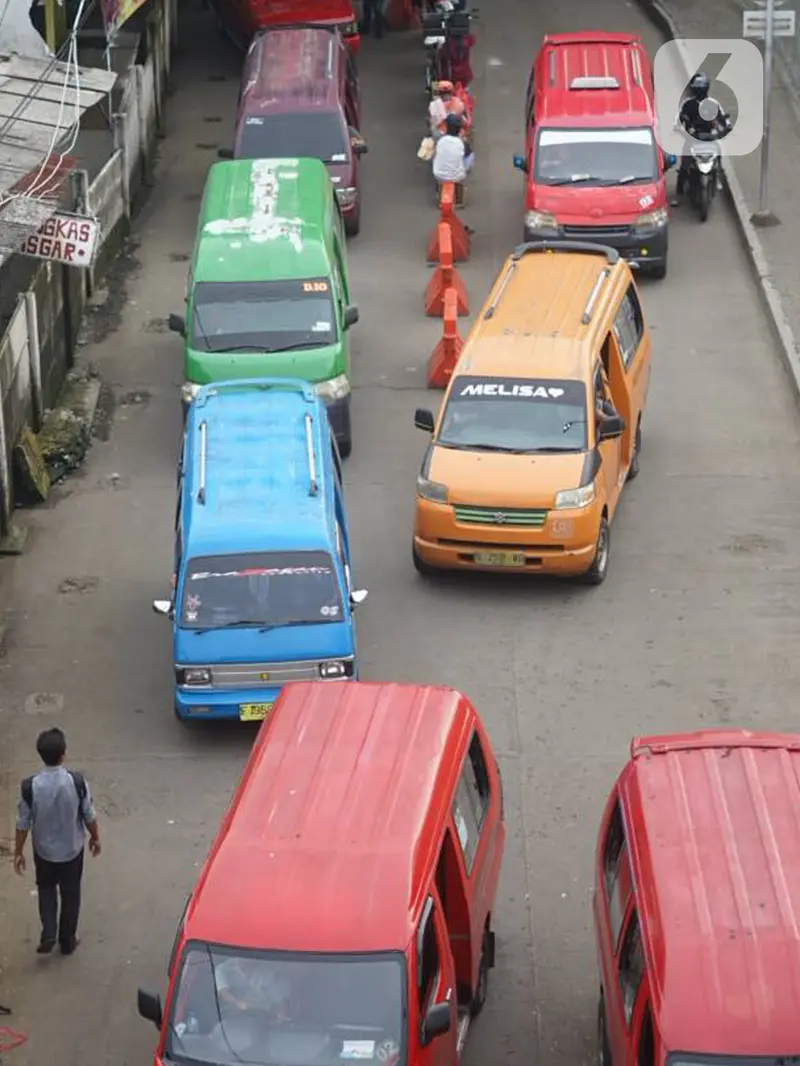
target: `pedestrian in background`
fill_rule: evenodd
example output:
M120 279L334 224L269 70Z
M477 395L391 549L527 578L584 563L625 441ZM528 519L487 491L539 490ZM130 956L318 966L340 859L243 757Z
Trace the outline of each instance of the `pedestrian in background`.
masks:
M41 924L41 936L37 953L50 954L58 941L62 954L71 955L79 942L76 934L80 908L85 839L88 830L90 850L93 856L99 855L101 850L97 821L88 785L82 775L66 769L63 764L66 754L66 738L61 728L50 728L38 736L36 749L45 766L40 772L22 781L16 828L14 870L21 876L27 867L23 849L30 831L31 836Z

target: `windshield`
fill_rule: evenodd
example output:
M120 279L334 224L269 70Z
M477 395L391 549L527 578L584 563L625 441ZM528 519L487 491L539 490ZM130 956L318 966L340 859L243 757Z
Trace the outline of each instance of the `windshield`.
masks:
M572 129L541 129L537 141L535 167L535 179L545 185L579 184L584 186L652 183L658 180L657 150L652 130L645 128L611 128L590 130Z
M348 144L344 125L337 111L298 112L280 113L263 116L247 116L245 120L236 154L237 158L257 159L264 158L317 158L326 163L347 164L349 157Z
M437 443L445 446L477 450L481 449L514 452L583 451L587 448L586 403L586 390L582 382L566 380L537 381L529 379L474 377L459 377L454 380L442 421Z
M296 552L242 554L193 558L187 563L181 605L181 624L188 628L216 628L235 625L278 626L293 623L325 623L341 621L342 605L338 580L331 556L323 552L300 551Z
M329 281L325 277L299 280L263 282L199 282L194 289L192 332L192 347L197 351L220 352L244 349L262 353L305 347L321 347L336 343L336 329L333 305Z
M393 955L343 955L254 953L195 944L187 947L176 987L165 1041L165 1053L172 1061L261 1066L339 1066L351 1059L383 1066L400 1066L403 1057L404 975L402 957Z

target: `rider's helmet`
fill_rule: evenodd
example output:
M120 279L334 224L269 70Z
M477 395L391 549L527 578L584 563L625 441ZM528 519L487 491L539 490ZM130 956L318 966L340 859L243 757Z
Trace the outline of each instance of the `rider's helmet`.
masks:
M710 80L707 74L702 71L698 71L693 77L689 84L689 91L694 98L700 101L704 100L708 97L710 89Z
M437 93L440 95L451 95L454 91L454 86L452 82L448 80L440 80L437 84Z
M451 136L459 136L462 126L462 121L459 115L450 114L446 116L445 125L446 133Z

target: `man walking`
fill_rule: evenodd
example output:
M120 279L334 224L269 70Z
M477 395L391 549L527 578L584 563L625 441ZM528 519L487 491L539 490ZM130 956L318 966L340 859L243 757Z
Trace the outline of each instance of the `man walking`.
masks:
M88 830L90 850L93 856L99 855L101 850L97 821L88 786L81 774L66 769L63 764L66 753L66 740L62 729L52 728L41 733L37 740L37 751L44 764L44 770L22 782L16 829L14 869L21 876L27 867L23 849L30 831L31 836L42 931L37 953L50 954L58 941L62 955L72 954L79 942L76 934L80 907L85 837Z

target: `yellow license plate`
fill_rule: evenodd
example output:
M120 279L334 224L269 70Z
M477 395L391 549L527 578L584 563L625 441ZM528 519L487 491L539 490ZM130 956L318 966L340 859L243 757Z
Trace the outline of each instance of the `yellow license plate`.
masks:
M269 703L247 704L240 705L240 721L260 721L267 717L275 704L271 702Z
M474 556L474 560L477 565L486 566L509 567L524 567L526 564L526 558L523 553L509 552L476 552Z

